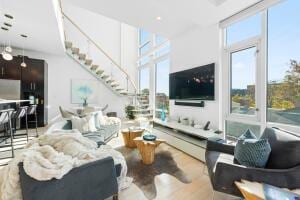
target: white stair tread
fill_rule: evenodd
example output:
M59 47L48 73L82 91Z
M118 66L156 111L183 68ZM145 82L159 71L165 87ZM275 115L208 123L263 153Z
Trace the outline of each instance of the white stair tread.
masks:
M79 54L79 48L75 47L73 47L71 48L72 54Z
M138 112L148 112L154 110L149 108L143 109L141 109L137 108L139 109L135 109L131 111Z
M96 71L99 66L97 65L92 65L90 69L94 71Z
M68 41L65 41L65 45L67 49L72 47L73 43L72 45L72 42Z
M111 76L106 75L102 75L101 78L103 79L107 79Z
M136 114L137 117L153 117L153 114Z
M83 53L79 53L79 60L85 60L86 56L87 55Z
M85 62L86 65L91 65L92 63L92 59L86 59Z

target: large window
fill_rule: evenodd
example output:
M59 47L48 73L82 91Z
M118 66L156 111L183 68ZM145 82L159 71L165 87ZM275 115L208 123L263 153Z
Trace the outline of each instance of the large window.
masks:
M221 23L224 28L225 37L224 56L223 63L225 67L225 72L223 76L225 86L231 88L228 90L224 90L225 92L227 108L224 109L224 123L227 136L232 137L237 137L243 133L248 128L257 134L261 133L266 126L284 126L285 128L293 130L300 129L300 25L300 0L286 0L276 4L267 4L263 1L251 8L238 14ZM238 16L241 16L241 20L237 22ZM255 13L256 8L259 12Z
M148 68L144 68L140 69L139 85L140 91L141 93L145 94L149 94L150 86L150 69Z
M161 114L163 110L168 116L169 110L169 75L170 63L169 59L167 59L162 61L161 61L156 64L156 88L155 101L156 117L159 118L161 117Z
M231 109L231 113L243 114L248 115L255 115L255 104L256 98L255 98L256 66L256 47L251 47L246 49L245 49L231 53Z
M149 102L151 111L153 110L154 117L160 118L163 110L166 115L170 114L169 113L169 72L170 64L168 55L170 51L170 46L169 41L165 38L157 34L153 34L140 29L139 32L139 58L138 62L139 72L139 84L140 92L145 93L150 95Z
M226 44L229 45L234 44L234 43L242 41L252 37L259 36L261 33L261 14L256 14L256 15L249 17L243 20L233 24L228 27L227 26L226 33L227 31Z
M289 0L272 7L268 11L268 87L267 104L268 108L267 113L267 120L271 122L298 125L300 124L300 12L299 14L300 6L300 0Z

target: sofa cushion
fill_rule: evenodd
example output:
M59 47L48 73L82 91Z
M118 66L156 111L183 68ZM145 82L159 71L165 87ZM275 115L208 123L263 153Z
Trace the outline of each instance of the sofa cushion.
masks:
M96 129L95 124L95 119L93 114L92 114L81 118L73 116L71 119L72 123L72 127L73 129L77 129L82 133L94 132L98 130Z
M102 111L96 111L98 112L94 112L95 124L96 129L100 129L101 127L101 123L103 116L103 115Z
M266 128L261 138L266 139L267 139L270 144L272 151L269 158L268 162L266 166L267 168L276 169L286 169L294 167L300 165L300 137L297 136L286 131L275 128Z
M245 139L243 140L238 140L234 152L234 157L238 162L240 164L249 167L258 167L262 168L266 166L271 150L270 144L269 144L267 139L258 139L260 140L254 139Z
M86 133L81 135L83 135L83 136L97 143L98 147L99 147L104 144L105 144L104 140L105 140L104 136L97 133Z
M229 164L234 164L234 156L230 154L222 153L215 151L207 151L206 154L206 163L209 175L211 180L213 180L214 175L217 163L220 162L226 163Z

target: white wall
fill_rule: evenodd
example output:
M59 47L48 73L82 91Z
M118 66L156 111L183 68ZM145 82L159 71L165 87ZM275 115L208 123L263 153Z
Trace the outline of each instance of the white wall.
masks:
M68 4L64 4L64 12L98 45L116 62L122 66L130 75L134 79L136 76L136 66L138 42L138 35L137 28L128 25L104 16L92 12L85 9ZM126 77L104 54L99 51L94 44L87 42L87 38L81 33L67 20L65 20L65 25L67 40L72 42L75 46L79 47L81 52L86 53L94 62L94 64L98 64L108 75L113 75L113 78L118 80L121 85L127 86Z
M69 7L66 11L78 25L104 49L117 62L126 68L131 77L135 80L137 72L136 71L137 49L137 29L133 27L94 13L75 7ZM59 111L58 107L61 106L70 109L79 105L71 104L71 83L72 79L79 79L98 80L90 74L71 58L65 54L60 55L56 55L40 52L26 50L25 55L33 58L45 60L48 64L48 119L50 123L59 117ZM97 106L104 106L108 104L110 105L106 112L113 111L118 112L118 116L125 117L124 108L129 101L127 97L119 97L99 81L98 82L98 101ZM111 71L111 66L99 52L94 49L90 49L90 54L95 64L98 64L103 70L104 68L109 76ZM78 31L76 32L71 32L68 36L74 40L73 42L78 45L82 51L87 50L87 42ZM21 55L22 52L14 49L14 55ZM122 87L126 89L126 84L123 83ZM115 77L118 80L117 74Z
M216 63L215 74L215 101L205 101L205 108L183 106L179 106L175 105L173 100L170 101L170 114L172 118L184 117L188 117L196 122L204 125L207 121L211 121L211 126L216 129L219 128L219 83L219 30L218 25L214 25L203 29L199 28L190 31L179 36L175 38L171 39L171 68L170 73L175 72L199 66L211 63Z

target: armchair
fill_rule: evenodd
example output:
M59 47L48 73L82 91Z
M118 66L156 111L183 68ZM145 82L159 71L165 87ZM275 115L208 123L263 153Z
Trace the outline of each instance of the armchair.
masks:
M242 195L233 182L243 179L251 181L267 183L268 184L283 188L295 189L300 187L300 139L297 135L293 135L285 131L272 128L266 128L261 138L267 138L271 146L272 151L267 164L266 168L258 168L246 167L238 164L234 159L234 146L232 146L208 140L206 152L205 156L209 175L214 190L241 197Z

